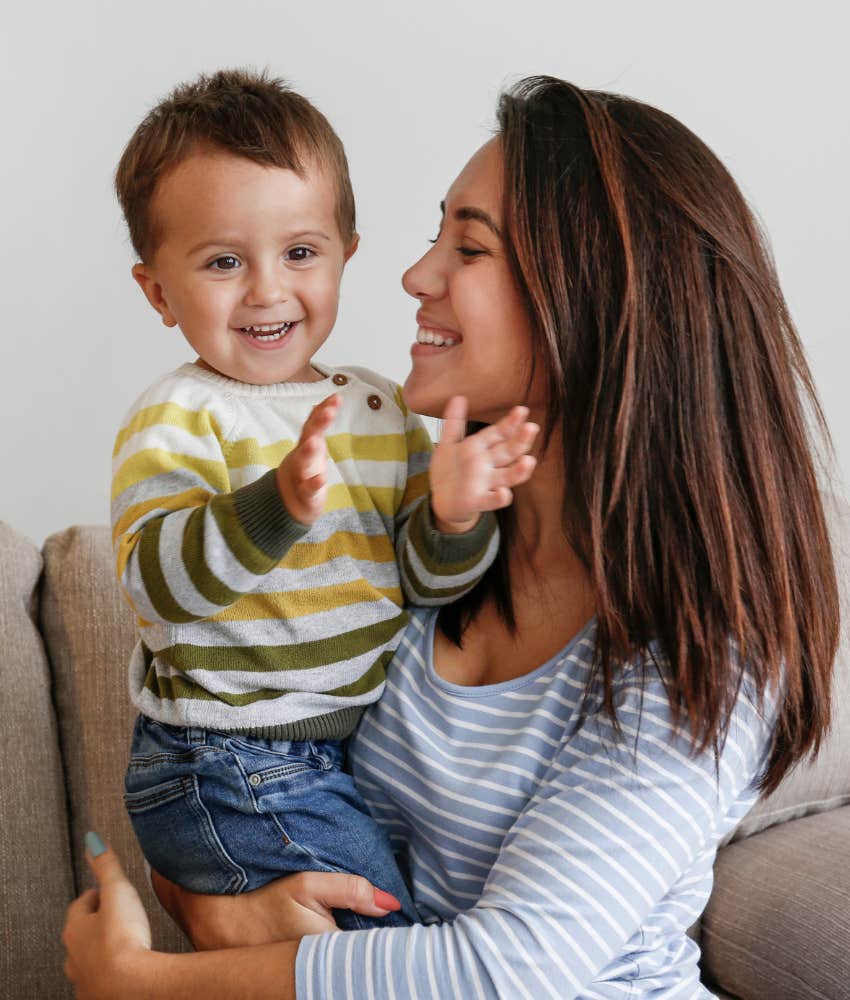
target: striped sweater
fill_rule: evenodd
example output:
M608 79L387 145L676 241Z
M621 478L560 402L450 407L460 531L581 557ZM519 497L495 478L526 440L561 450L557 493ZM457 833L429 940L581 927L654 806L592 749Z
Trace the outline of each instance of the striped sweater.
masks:
M457 997L472 1000L690 1000L711 995L700 983L698 945L685 934L709 898L716 849L756 801L755 780L766 765L775 705L769 697L760 711L749 674L739 692L717 772L713 753L690 755L687 738L673 728L664 685L670 670L662 655L644 678L641 662L624 669L615 682L615 702L623 732L619 740L602 708L601 684L594 682L585 714L580 709L596 643L594 620L550 661L528 674L500 684L470 688L447 682L435 672L432 655L436 611L413 610L379 702L367 711L349 745L354 776L373 813L386 828L411 879L413 896L424 923L412 927L331 933L303 938L298 951L296 973L298 1000L444 1000Z
M130 694L141 713L165 723L242 732L277 739L343 738L351 732L365 706L380 697L387 666L407 621L403 603L440 604L471 588L495 556L498 540L492 514L463 536L439 534L429 520L427 468L432 444L419 418L407 410L397 385L363 368L322 368L322 381L261 386L240 383L189 363L157 382L132 407L118 435L113 455L112 524L118 579L137 616L139 640L130 664ZM289 516L276 489L275 468L296 443L310 409L333 392L341 394L342 406L328 435L328 498L324 514L309 528Z

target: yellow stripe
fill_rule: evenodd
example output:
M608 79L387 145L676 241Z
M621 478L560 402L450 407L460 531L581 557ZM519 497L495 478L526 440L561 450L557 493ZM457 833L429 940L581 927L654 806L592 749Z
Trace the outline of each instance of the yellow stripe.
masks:
M329 456L336 462L348 460L397 462L406 463L409 452L431 450L431 442L426 431L419 428L405 433L365 435L353 435L349 433L331 434L326 436ZM297 441L285 439L262 446L255 438L244 438L227 445L227 460L229 468L238 468L254 465L261 465L269 469L275 468L296 445Z
M178 454L162 449L149 448L131 455L122 465L113 478L112 493L113 500L126 489L150 478L177 470L189 470L208 483L216 492L230 492L228 470L224 462Z
M377 510L382 516L392 518L399 508L404 492L394 487L366 487L339 483L329 486L325 511L334 511L351 508L360 513L368 512Z
M321 565L341 556L348 555L355 559L380 563L390 563L395 561L395 554L392 542L386 535L372 536L361 533L339 531L330 536L327 540L321 543L299 542L295 544L280 564L284 568L306 568Z
M174 495L147 499L132 506L120 517L113 527L112 534L113 545L115 545L119 537L129 530L130 526L150 511L156 509L171 511L198 507L207 502L212 494L198 487Z
M403 607L403 596L400 588L376 588L363 579L349 582L291 592L245 595L228 608L206 620L214 622L225 622L279 619L291 619L336 609L363 602L375 603L379 597L389 599L399 607Z
M396 384L394 391L393 397L396 404L399 408L403 416L406 418L409 412L409 410L404 400L402 386Z
M161 424L177 427L199 437L213 433L218 439L222 437L218 423L209 411L204 410L196 411L185 409L172 401L143 408L133 415L127 426L121 429L117 436L112 457L115 457L129 438L143 430Z

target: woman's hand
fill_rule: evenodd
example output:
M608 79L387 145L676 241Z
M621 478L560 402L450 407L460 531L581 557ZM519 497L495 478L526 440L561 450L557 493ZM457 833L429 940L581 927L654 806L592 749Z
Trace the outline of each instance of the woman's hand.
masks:
M539 430L538 425L528 421L528 408L518 405L496 423L466 438L467 401L462 395L449 400L444 413L441 436L430 463L431 508L437 530L449 533L462 533L474 527L481 513L509 506L513 499L512 488L529 480L537 460L528 453Z
M68 907L62 939L67 951L65 973L75 986L77 1000L112 1000L117 997L127 1000L134 996L144 964L152 956L150 924L138 894L127 878L115 854L109 849L101 850L103 843L89 835L87 859L98 883L97 889L88 889ZM99 852L94 857L90 850Z
M183 889L154 872L153 880L156 896L198 951L256 945L289 940L298 940L305 935L337 930L331 909L349 909L361 914L380 917L400 908L399 902L391 895L374 888L368 880L359 876L333 873L306 872L284 877L251 892L232 896L200 895Z

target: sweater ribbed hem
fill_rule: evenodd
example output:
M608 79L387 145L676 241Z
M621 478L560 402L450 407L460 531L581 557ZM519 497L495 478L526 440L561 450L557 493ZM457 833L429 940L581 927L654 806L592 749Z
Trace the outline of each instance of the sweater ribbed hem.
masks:
M276 469L272 469L254 482L235 491L232 495L235 512L241 526L250 540L262 552L275 559L281 559L292 546L310 530L310 526L302 523L293 518L286 509L277 486Z
M421 502L420 507L423 527L422 536L429 557L437 563L444 564L458 563L475 558L479 558L487 547L487 543L497 527L496 515L491 512L482 513L475 525L467 532L455 534L440 532L435 525L430 505L430 497L426 496Z
M329 713L279 725L225 730L228 734L239 735L257 739L300 741L317 740L339 740L347 738L354 731L364 710L364 706L351 706Z

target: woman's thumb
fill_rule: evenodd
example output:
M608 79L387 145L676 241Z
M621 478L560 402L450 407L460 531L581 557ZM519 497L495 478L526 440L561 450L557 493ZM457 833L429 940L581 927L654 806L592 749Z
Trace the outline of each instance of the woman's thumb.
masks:
M101 890L112 884L126 882L127 879L120 862L112 849L106 845L100 836L95 832L89 831L85 837L85 843L88 863Z

